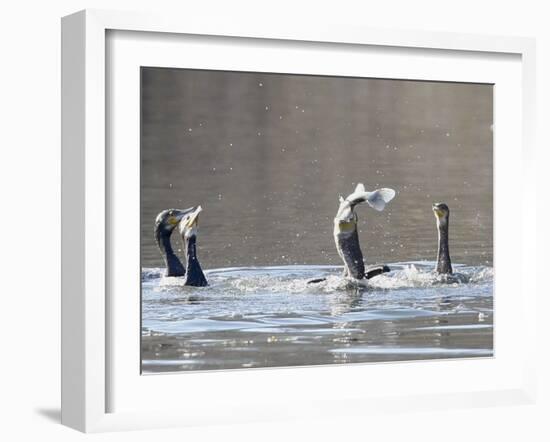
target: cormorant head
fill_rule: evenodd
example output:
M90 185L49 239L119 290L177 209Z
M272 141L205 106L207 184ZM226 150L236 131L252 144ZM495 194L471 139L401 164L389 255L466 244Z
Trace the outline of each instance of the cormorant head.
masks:
M438 222L438 225L446 225L448 222L450 211L448 206L444 203L434 203L432 207L435 216Z
M155 222L155 230L165 234L171 234L174 229L180 222L183 219L196 209L193 207L186 209L168 209L164 210L157 215Z
M336 216L334 219L335 229L335 233L345 233L352 232L356 229L357 221L357 215L354 211L354 208L350 202L340 196L340 205Z
M179 223L179 230L181 235L184 240L187 240L192 237L197 235L198 225L198 218L199 214L202 210L202 208L199 204L199 206L188 209L188 211L182 218Z

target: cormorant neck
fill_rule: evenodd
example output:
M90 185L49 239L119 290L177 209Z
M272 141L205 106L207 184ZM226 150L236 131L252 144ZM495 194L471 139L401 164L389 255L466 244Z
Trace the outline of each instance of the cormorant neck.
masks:
M193 235L188 238L185 238L186 248L187 271L187 275L185 285L196 286L207 286L207 281L199 262L196 251L196 237L197 236Z
M344 263L344 276L356 279L363 279L365 275L365 269L364 260L359 241L357 227L355 224L352 229L348 231L340 232L334 234L337 250Z
M185 276L185 268L178 257L174 252L170 240L172 232L167 232L160 228L156 230L156 237L157 243L162 255L166 265L166 271L165 276Z
M438 247L437 272L441 274L452 274L452 268L450 256L449 252L448 233L448 220L438 222L438 230L439 234L438 241Z

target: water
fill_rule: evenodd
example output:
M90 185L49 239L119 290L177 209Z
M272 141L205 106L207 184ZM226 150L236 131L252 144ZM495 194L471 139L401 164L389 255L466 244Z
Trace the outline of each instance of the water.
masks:
M159 267L163 265L152 235L155 216L164 208L202 205L199 238L200 256L205 268L249 266L342 264L332 238L333 219L338 207L338 195L349 195L360 181L368 190L391 186L398 194L382 213L363 207L357 208L363 252L368 263L436 259L437 235L431 203L446 202L451 210L450 243L453 260L470 265L493 265L492 85L304 76L147 68L143 70L142 87L141 255L143 267Z
M432 273L434 263L392 263L392 272L374 278L367 282L350 281L341 277L342 268L331 266L291 266L232 268L207 271L210 287L196 288L182 286L181 278L163 278L161 269L144 269L142 276L143 295L142 312L142 367L143 373L260 367L314 365L320 364L492 356L493 302L492 293L493 273L490 267L456 266L457 274L450 279ZM326 276L326 281L316 284L306 284L309 279Z
M152 68L143 68L141 87L141 255L143 282L143 372L154 372L486 356L492 355L493 175L493 85ZM392 263L393 272L370 281L369 287L356 287L338 277L341 263L332 236L333 218L338 208L338 195L349 195L360 181L370 190L390 186L398 193L382 213L365 206L357 207L360 242L367 264ZM158 212L169 207L183 208L202 204L198 236L198 254L212 286L205 288L182 288L178 280L161 279L162 260L153 238L153 222ZM444 201L450 208L450 251L455 269L466 276L456 282L440 281L431 272L437 249L437 232L431 203ZM329 281L309 287L306 280L327 275ZM173 235L174 250L181 256L181 240Z

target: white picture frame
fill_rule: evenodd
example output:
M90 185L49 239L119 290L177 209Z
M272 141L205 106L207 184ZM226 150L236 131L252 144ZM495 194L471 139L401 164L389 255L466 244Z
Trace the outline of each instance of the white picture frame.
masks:
M209 422L243 422L302 417L335 415L362 414L382 409L389 412L413 408L447 408L516 403L533 403L535 390L534 323L521 315L524 342L513 377L484 389L476 385L469 390L465 386L461 392L438 391L437 386L423 396L413 392L377 392L373 397L361 390L352 395L337 391L324 395L313 395L308 399L309 407L254 402L254 391L275 372L286 379L294 378L306 385L311 374L300 369L237 371L226 378L224 373L211 373L209 380L219 388L229 383L247 382L251 392L229 409L221 400L217 412L207 415L205 410L213 407L212 403L201 404L197 395L194 410L184 410L171 404L153 409L118 410L110 405L109 394L115 387L111 374L113 357L108 331L115 318L108 295L109 283L111 205L107 121L109 114L107 95L109 78L106 74L108 47L106 37L109 32L146 32L177 36L215 36L229 40L237 38L316 44L337 44L341 47L375 47L382 51L394 48L429 50L434 57L447 53L468 53L481 61L491 54L506 54L519 59L521 74L520 90L511 92L518 95L521 105L520 120L514 122L524 180L520 189L535 189L534 159L535 53L534 40L526 38L383 30L308 24L299 28L283 24L267 26L244 22L219 23L208 20L183 21L176 17L136 13L88 10L62 18L62 370L62 423L85 432L192 425L205 425ZM524 276L528 270L527 258L536 254L535 232L523 227L517 244L520 257L519 273ZM536 279L518 278L521 297L517 305L520 310L536 303ZM536 192L522 192L520 206L527 208L536 207ZM336 377L343 367L321 367L323 376ZM496 365L488 365L484 368L462 365L460 370L485 370L489 375ZM528 210L516 214L518 226L526 226ZM161 382L165 388L178 382L175 376L164 376ZM382 364L368 370L391 371L394 365ZM367 368L360 364L353 368L353 376L360 376ZM418 371L418 366L400 364L399 370ZM448 365L439 362L438 370L450 369ZM495 175L499 174L499 161L495 165ZM194 375L193 381L201 383L200 376Z

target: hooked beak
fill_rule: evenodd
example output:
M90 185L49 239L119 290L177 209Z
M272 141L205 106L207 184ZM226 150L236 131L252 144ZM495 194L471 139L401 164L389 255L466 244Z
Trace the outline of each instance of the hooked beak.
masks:
M340 203L338 211L334 220L340 223L347 223L352 221L353 219L353 210L349 202L340 197Z
M198 218L199 214L202 210L202 207L200 205L190 210L192 211L185 213L188 217L185 221L184 223L180 224L180 231L192 229L198 225Z
M194 212L191 215L187 224L189 228L190 227L194 227L198 225L198 217L200 212L202 212L202 208L200 205L196 207Z

